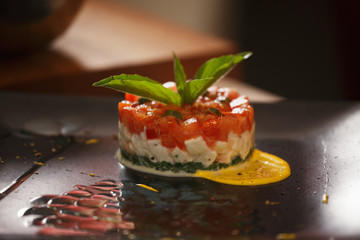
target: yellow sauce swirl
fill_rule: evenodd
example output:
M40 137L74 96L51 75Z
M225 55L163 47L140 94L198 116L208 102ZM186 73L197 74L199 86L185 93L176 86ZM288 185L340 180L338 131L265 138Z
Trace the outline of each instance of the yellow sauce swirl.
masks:
M229 167L218 171L197 171L193 176L204 178L213 181L226 184L237 185L260 185L278 182L285 179L291 175L290 167L288 163L282 159L274 155L263 152L257 149L255 149L251 157L247 162Z

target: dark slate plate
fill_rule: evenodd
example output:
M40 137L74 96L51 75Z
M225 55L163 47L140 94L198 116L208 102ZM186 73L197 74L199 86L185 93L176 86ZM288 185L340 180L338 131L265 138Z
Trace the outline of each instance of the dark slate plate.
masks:
M0 226L1 238L38 238L58 235L124 239L158 239L164 237L179 239L292 239L346 239L360 239L360 222L359 213L360 181L358 176L360 172L360 104L356 102L300 102L286 101L275 104L255 104L256 124L256 147L286 159L292 167L291 177L279 183L252 187L243 187L220 184L200 179L183 179L165 178L146 175L122 168L114 157L118 144L114 136L117 132L117 115L116 102L120 99L108 98L85 98L12 94L2 93L0 97L0 119L2 124L0 152L3 162L0 166L1 182L3 189L29 170L29 176L0 199ZM15 161L12 155L25 156L24 142L34 141L43 154L35 159L47 164L33 169L24 166L23 161ZM61 149L53 151L54 143L57 147L59 142L63 144ZM323 194L328 194L328 203L323 202ZM57 136L57 132L67 136Z

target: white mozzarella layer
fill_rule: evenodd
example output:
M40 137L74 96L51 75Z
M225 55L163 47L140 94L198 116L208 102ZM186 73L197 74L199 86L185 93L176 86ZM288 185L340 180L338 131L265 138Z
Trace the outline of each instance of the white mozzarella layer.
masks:
M185 141L186 150L182 150L177 147L173 148L167 148L163 146L160 139L147 139L145 131L139 135L130 133L126 127L119 121L119 137L120 147L132 154L149 158L152 162L159 162L166 161L172 163L181 162L179 163L192 162L201 162L205 167L210 166L213 162L230 163L235 156L240 156L244 159L254 146L254 140L255 124L250 131L246 131L240 135L230 132L228 136L228 142L220 141L216 142L214 149L209 148L204 140L201 136L196 138L190 139Z

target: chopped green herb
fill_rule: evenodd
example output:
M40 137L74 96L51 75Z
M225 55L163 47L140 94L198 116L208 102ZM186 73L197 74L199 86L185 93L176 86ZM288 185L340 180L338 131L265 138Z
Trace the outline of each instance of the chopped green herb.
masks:
M216 100L222 103L229 103L231 100L227 97L220 97L222 98L217 98Z
M182 163L178 162L173 164L165 161L159 162L152 162L149 158L128 153L125 149L121 149L121 153L123 157L134 164L139 166L143 166L155 169L159 171L170 171L176 173L183 171L189 173L194 173L198 170L205 170L214 171L229 167L229 166L244 162L248 160L252 154L253 149L250 151L245 159L243 159L239 156L235 157L229 164L214 162L210 166L206 167L200 162L188 162Z
M164 114L164 116L173 116L178 119L181 120L183 120L183 116L182 115L179 111L173 110L167 110Z
M143 104L147 102L150 102L151 100L145 98L141 98L137 100L139 101L138 102L141 104Z
M211 107L209 109L210 112L217 115L217 116L221 116L222 115L218 109Z

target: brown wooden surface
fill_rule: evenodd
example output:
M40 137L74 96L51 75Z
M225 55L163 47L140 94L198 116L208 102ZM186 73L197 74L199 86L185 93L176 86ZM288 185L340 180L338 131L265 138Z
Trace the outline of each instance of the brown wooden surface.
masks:
M162 82L173 80L172 52L176 52L183 64L186 72L190 78L200 65L209 58L229 53L234 53L238 51L237 46L229 41L201 33L167 22L161 19L110 1L87 0L73 23L66 33L57 39L48 50L25 56L14 56L10 58L0 60L0 90L11 91L40 92L74 94L93 94L112 93L112 91L90 87L91 83L114 74L127 73L136 73L150 77ZM239 70L235 70L231 76L238 77Z

